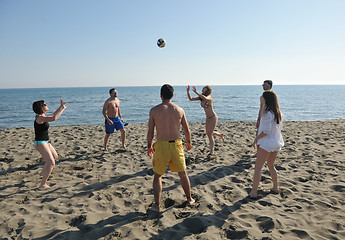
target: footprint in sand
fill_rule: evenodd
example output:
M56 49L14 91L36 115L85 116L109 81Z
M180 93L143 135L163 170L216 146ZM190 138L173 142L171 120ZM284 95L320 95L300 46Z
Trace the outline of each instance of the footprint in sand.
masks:
M167 198L164 202L165 209L166 208L168 208L174 205L175 204L175 200L171 199L172 198Z
M345 192L345 186L341 185L334 185L330 187L332 188L331 189L338 192Z
M248 231L246 230L241 231L233 230L228 230L227 232L226 230L227 238L228 239L247 239L248 237Z
M84 170L84 167L80 166L74 166L74 170Z
M269 217L265 216L261 216L256 219L257 222L259 222L259 227L262 231L263 232L271 232L271 231L274 227L275 225L273 219Z
M176 219L180 219L189 217L191 214L191 212L180 212L178 213L174 213Z
M79 225L86 220L86 216L85 215L81 215L79 216L74 218L70 221L69 225L74 227Z
M295 230L291 230L291 232L295 233L299 238L310 238L309 234L303 230L293 229Z
M262 206L272 206L273 204L269 202L261 200L262 201L258 201L258 203Z
M206 227L204 223L200 218L196 217L192 217L184 220L183 223L188 230L188 232L190 232L194 234L199 234L203 232L206 228Z

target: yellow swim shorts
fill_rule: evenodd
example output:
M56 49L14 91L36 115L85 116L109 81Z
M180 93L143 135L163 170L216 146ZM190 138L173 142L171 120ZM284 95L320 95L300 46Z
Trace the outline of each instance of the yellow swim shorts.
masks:
M162 176L165 172L168 164L169 164L169 167L172 172L180 172L185 170L186 168L185 160L182 142L179 138L178 140L172 141L159 141L155 142L153 146L154 152L153 160L152 161L153 167L153 171L158 174Z

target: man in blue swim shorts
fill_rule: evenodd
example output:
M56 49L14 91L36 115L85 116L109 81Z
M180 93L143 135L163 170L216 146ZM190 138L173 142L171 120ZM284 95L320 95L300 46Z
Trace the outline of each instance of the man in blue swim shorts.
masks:
M110 98L107 99L104 104L102 113L105 118L105 128L106 134L104 140L104 149L108 151L107 147L109 140L110 134L114 133L115 129L120 130L121 134L122 147L124 150L126 149L125 144L126 132L124 128L123 121L121 114L120 107L120 101L117 97L117 92L115 88L113 88L109 90Z

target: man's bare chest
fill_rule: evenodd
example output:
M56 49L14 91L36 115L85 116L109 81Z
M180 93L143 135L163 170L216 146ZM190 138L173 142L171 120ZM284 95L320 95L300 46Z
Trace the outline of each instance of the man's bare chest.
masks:
M116 101L110 101L108 105L109 107L113 109L117 109L119 107L119 103Z

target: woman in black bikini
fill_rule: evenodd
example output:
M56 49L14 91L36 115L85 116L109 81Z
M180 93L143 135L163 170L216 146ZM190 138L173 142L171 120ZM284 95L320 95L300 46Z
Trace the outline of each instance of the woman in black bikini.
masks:
M34 145L36 150L41 154L43 159L45 162L43 169L40 174L42 178L41 185L40 183L40 188L49 188L49 185L47 185L47 181L55 165L55 160L57 159L58 155L56 151L53 146L49 142L49 134L48 136L49 123L58 119L62 113L67 107L60 97L60 105L58 109L51 115L46 115L46 113L49 109L47 104L43 100L37 101L33 103L33 111L37 114L35 118L34 124L35 134L35 140Z
M215 158L214 149L214 139L213 135L218 136L223 140L224 143L224 134L214 131L218 120L218 117L213 108L213 102L214 102L211 96L210 95L213 89L209 86L205 86L202 90L202 94L198 93L195 87L193 85L193 92L199 96L194 98L191 97L189 91L190 91L190 87L188 84L187 89L187 95L190 101L201 101L201 106L204 110L206 115L206 133L209 139L210 145L210 154L207 156L210 158Z

